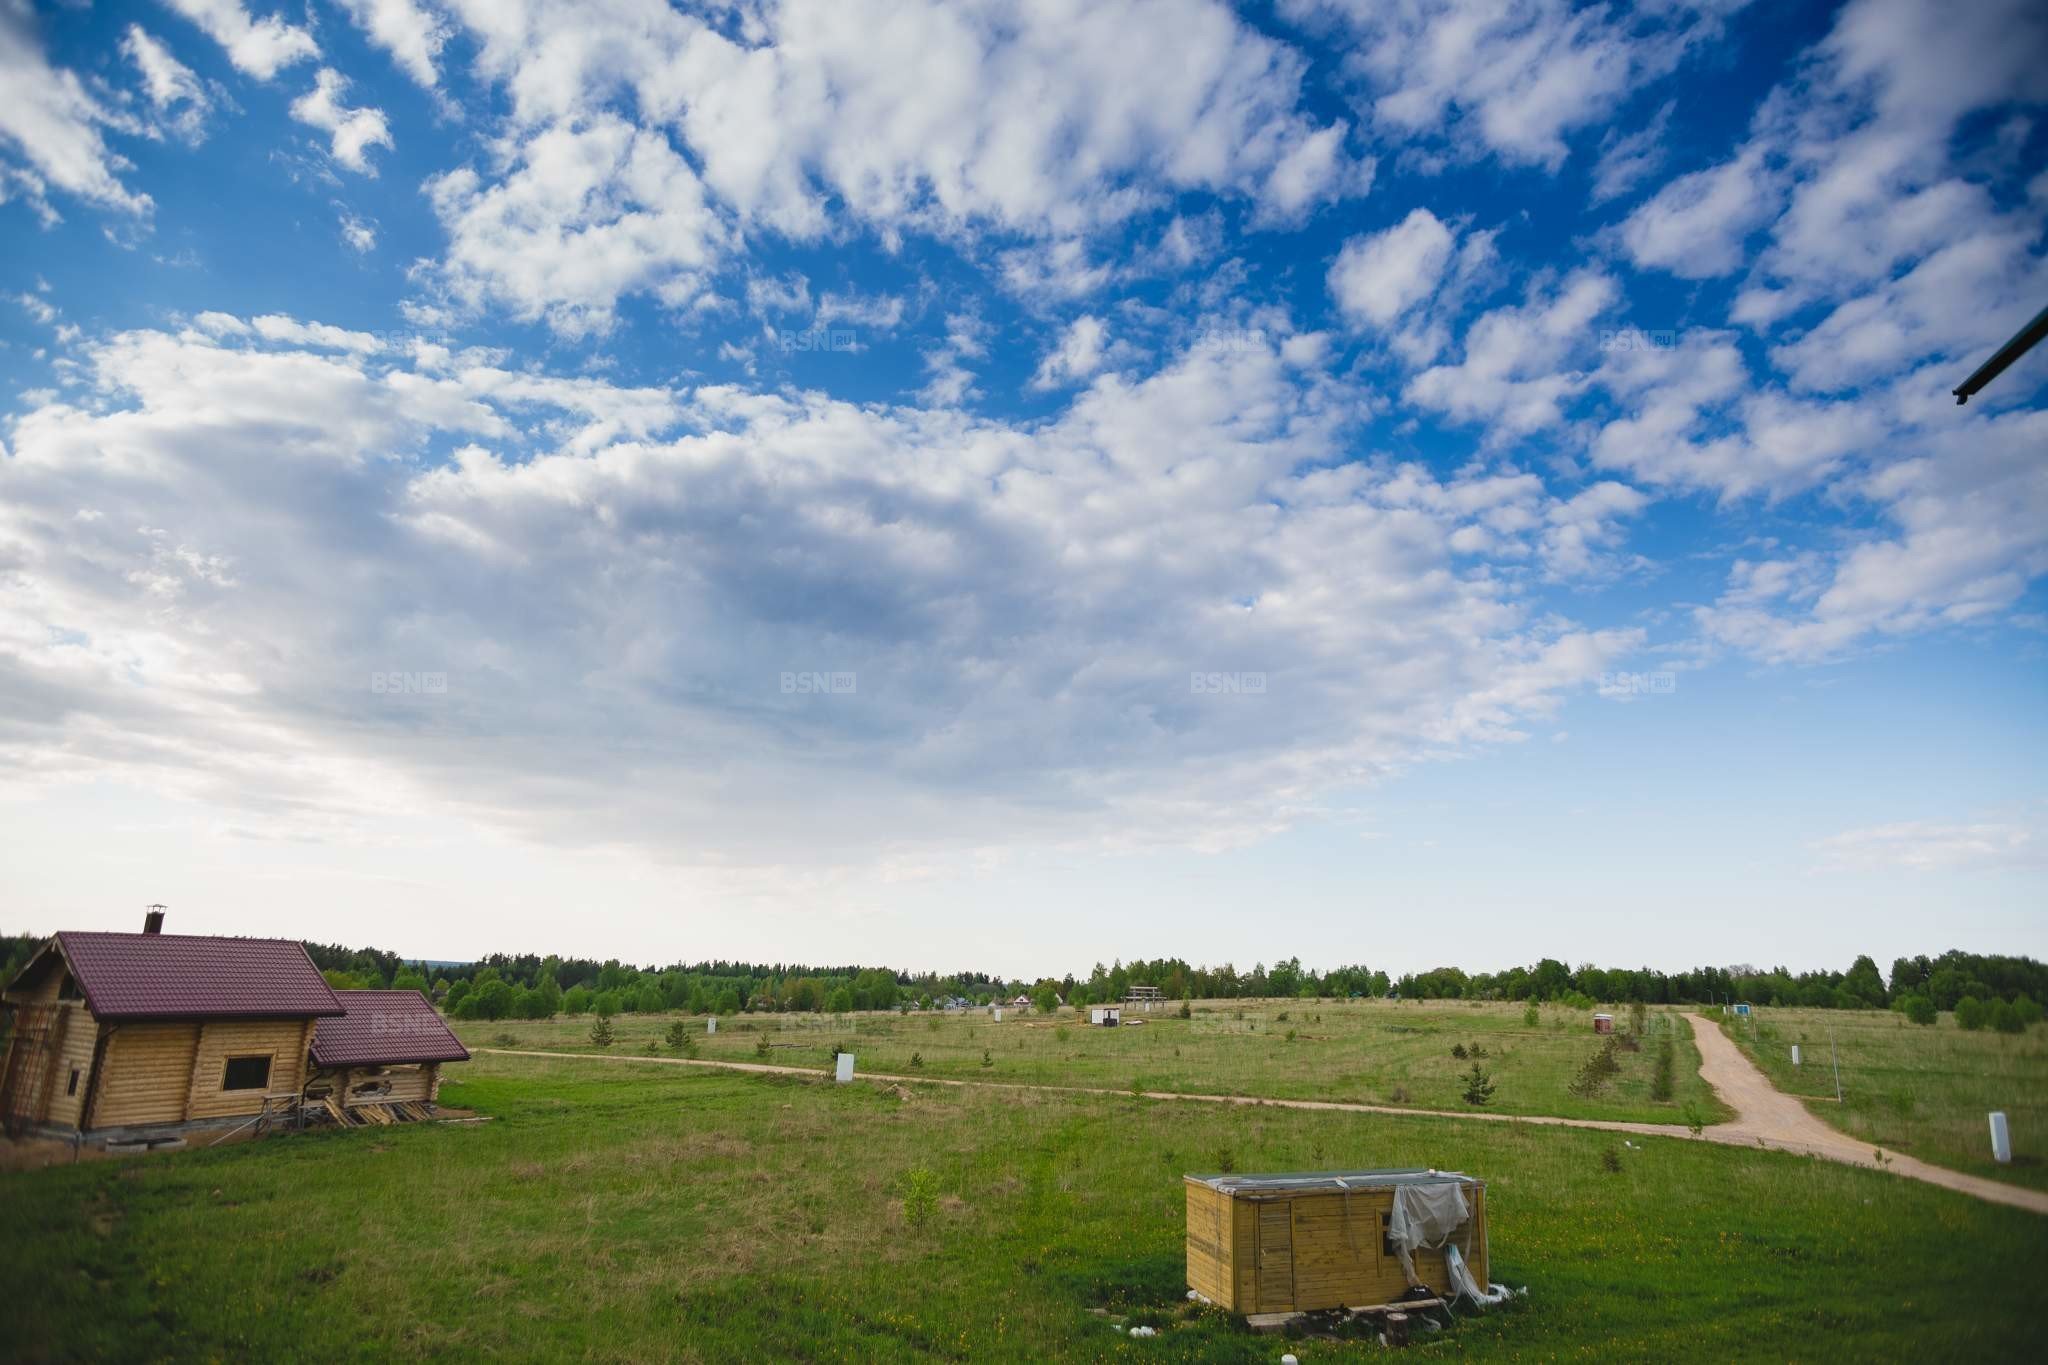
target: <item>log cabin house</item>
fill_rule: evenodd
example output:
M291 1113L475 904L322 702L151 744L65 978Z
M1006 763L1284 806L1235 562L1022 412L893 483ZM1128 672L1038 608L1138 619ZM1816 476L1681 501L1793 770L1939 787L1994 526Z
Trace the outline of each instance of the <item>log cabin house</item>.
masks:
M59 932L36 953L0 994L12 1024L0 1065L0 1123L9 1135L34 1134L102 1143L167 1139L189 1130L236 1127L255 1117L295 1112L312 1086L347 1096L353 1083L366 1084L355 1103L434 1102L441 1062L469 1056L416 992L334 992L299 943L287 940L163 934L161 910L151 910L142 933Z

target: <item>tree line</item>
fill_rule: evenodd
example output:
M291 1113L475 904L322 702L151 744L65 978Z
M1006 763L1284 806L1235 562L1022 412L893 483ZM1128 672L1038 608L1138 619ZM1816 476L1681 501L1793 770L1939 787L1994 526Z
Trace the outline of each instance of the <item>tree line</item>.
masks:
M307 953L335 987L417 989L459 1017L494 1019L592 1013L855 1012L1051 997L1074 1006L1125 999L1133 986L1154 987L1166 998L1381 998L1537 1001L1577 1004L1708 1004L1743 1000L1763 1006L1857 1009L1896 1008L1908 1014L1954 1010L1965 1026L1997 1027L1996 1004L2021 1012L2048 998L2048 965L2027 957L1951 952L1894 959L1888 978L1869 955L1858 956L1845 971L1702 967L1673 974L1646 968L1572 967L1553 957L1494 973L1469 973L1455 966L1395 975L1359 964L1316 971L1295 957L1241 971L1232 964L1199 967L1177 957L1097 964L1085 975L1021 979L974 971L912 973L883 968L710 960L659 967L554 955L497 954L461 964L409 960L387 950L308 942ZM0 936L0 981L9 979L44 940L36 935Z

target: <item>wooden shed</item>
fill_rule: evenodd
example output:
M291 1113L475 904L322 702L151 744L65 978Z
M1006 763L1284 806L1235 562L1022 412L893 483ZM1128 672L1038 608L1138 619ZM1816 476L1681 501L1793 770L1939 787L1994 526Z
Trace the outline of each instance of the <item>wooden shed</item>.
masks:
M345 990L336 993L345 1013L318 1021L311 1047L312 1074L306 1085L306 1099L326 1103L336 1118L346 1122L350 1111L366 1106L431 1105L438 1099L442 1063L468 1060L471 1055L425 998L417 991Z
M0 1072L0 1118L9 1132L111 1134L231 1121L295 1102L304 1082L308 1050L318 1018L342 1014L342 1007L299 943L282 940L161 934L159 913L151 914L144 933L60 932L45 944L0 995L15 1024Z
M1444 1245L1455 1244L1478 1285L1487 1285L1489 1272L1483 1182L1461 1174L1415 1169L1256 1175L1186 1175L1186 1261L1188 1286L1216 1304L1243 1315L1369 1307L1394 1303L1418 1285L1443 1298L1452 1290ZM1418 1209L1435 1214L1437 1226L1418 1228ZM1399 1240L1404 1227L1416 1244L1403 1256Z

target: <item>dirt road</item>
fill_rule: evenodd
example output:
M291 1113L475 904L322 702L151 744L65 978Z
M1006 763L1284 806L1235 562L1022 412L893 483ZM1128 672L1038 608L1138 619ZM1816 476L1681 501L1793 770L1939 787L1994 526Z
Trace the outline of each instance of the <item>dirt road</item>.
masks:
M1702 1139L1742 1147L1764 1146L1873 1168L1880 1167L1871 1147L1828 1128L1797 1101L1781 1092L1706 1020L1688 1013L1703 1060L1701 1074L1739 1116L1732 1122L1704 1128ZM856 1078L868 1082L1084 1095L1113 1095L1167 1101L1425 1117L1580 1128L1689 1140L1686 1126L1507 1114L1479 1111L1447 1111L1343 1102L1163 1091L1134 1092L1107 1088L945 1078L859 1071ZM2048 1214L2048 1194L1939 1168L1906 1157L1887 1154L1882 1169L1991 1201ZM571 1060L692 1067L821 1078L819 1068L715 1060L476 1047L475 1052Z

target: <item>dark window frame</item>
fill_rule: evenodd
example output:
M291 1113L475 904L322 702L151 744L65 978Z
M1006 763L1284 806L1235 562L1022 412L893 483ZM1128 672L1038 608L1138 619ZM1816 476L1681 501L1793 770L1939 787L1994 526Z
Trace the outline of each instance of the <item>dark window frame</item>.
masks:
M224 1059L220 1088L224 1092L268 1091L271 1071L275 1060L275 1053L267 1054L249 1054L230 1056ZM236 1084L233 1080L238 1064L249 1064L260 1063L262 1067L261 1077L252 1084Z

